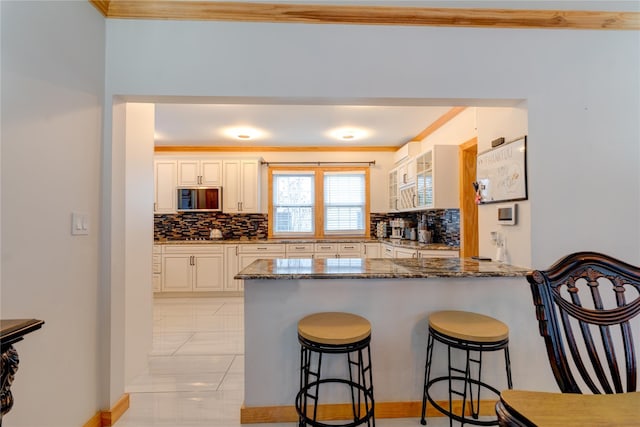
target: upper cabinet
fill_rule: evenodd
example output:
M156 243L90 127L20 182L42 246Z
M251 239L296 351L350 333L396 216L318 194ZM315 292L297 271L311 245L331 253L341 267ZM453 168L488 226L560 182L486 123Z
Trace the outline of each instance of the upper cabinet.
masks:
M223 161L223 212L230 213L256 213L260 212L260 159L233 159Z
M389 172L388 179L389 209L389 211L396 211L399 209L398 202L398 169L395 169Z
M459 170L458 147L454 145L438 145L416 157L416 184L415 186L417 198L416 209L452 209L459 208Z
M155 183L154 213L175 213L177 206L177 187L192 187L209 186L222 188L222 211L228 213L260 213L260 170L261 162L259 158L231 159L204 156L200 158L176 155L171 157L157 156L154 161Z
M223 181L222 172L222 160L178 160L178 186L221 186Z
M176 211L176 195L177 173L177 164L176 160L155 160L154 165L154 213L172 213Z

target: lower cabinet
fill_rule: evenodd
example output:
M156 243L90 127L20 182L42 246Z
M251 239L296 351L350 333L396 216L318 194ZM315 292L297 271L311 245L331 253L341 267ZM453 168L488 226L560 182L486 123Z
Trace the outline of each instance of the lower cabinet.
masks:
M394 256L394 249L393 245L389 244L381 244L381 254L383 258L393 258Z
M393 250L393 257L396 258L417 258L417 252L419 252L415 249L406 248L398 247L394 247Z
M152 270L152 288L153 292L161 292L162 276L162 247L159 245L154 245L152 255L153 259Z
M168 245L164 247L164 253L162 257L162 279L161 292L223 291L224 267L224 255L222 245L178 245L174 246Z
M286 255L285 244L240 244L238 247L238 268L240 271L258 259L269 259L284 258ZM240 282L239 290L244 290L244 281L239 281Z
M224 291L239 291L243 289L243 281L241 280L234 279L234 276L240 271L238 261L238 255L239 245L225 245L225 259L224 282Z
M416 249L397 247L393 247L393 257L398 258L454 258L459 256L459 252L456 250L434 250Z
M244 281L233 279L237 273L258 259L297 258L412 258L439 257L459 257L457 250L422 250L399 247L377 242L307 243L248 243L226 244L209 243L203 244L153 245L153 292L243 292Z
M362 244L362 256L365 258L381 258L381 244L377 242L366 242Z

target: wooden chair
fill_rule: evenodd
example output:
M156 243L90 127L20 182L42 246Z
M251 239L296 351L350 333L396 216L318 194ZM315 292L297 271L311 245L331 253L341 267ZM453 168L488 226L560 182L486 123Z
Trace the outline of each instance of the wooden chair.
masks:
M636 352L640 339L640 325L636 322L632 332L632 322L640 320L640 269L606 255L590 252L579 252L561 259L546 271L534 271L527 274L527 279L530 283L541 336L544 338L551 367L560 390L564 393L582 393L588 389L594 394L605 393L609 394L636 391L638 373ZM576 373L582 378L583 384L576 382Z
M536 270L527 274L527 279L530 284L540 333L544 339L548 356L555 379L562 393L581 393L606 394L636 392L638 379L637 354L640 343L640 268L631 265L606 255L593 252L578 252L562 258L545 271ZM503 398L496 407L502 425L529 425L518 418L518 408L509 407Z

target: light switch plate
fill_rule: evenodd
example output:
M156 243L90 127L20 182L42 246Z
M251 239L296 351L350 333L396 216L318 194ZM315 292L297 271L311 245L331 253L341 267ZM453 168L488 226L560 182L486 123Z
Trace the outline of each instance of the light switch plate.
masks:
M85 213L76 212L72 212L71 219L71 235L89 235L89 215Z

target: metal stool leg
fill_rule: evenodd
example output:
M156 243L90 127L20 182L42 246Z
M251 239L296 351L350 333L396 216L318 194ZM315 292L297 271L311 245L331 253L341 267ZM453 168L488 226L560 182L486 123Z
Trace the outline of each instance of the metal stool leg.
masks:
M510 362L510 358L509 349L507 345L504 349L505 360L507 379L508 385L508 389L512 389L513 385L512 383L512 379Z
M428 391L428 386L427 386L430 376L431 360L433 349L434 340L433 336L429 332L428 339L425 366L425 373L424 380L423 395L421 415L421 419L420 421L422 425L426 425L427 423L425 416L426 414L426 407Z

